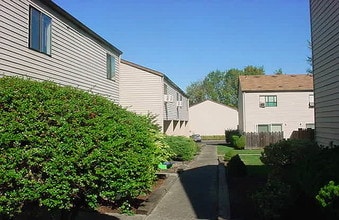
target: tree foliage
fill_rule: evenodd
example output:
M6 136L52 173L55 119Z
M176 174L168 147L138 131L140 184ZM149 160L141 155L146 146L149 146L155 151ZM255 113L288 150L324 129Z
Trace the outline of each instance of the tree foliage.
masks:
M235 68L224 71L217 70L209 73L203 80L194 82L186 88L186 92L190 99L190 105L196 104L206 100L210 100L218 102L230 106L237 107L238 101L238 77L241 75L264 75L265 73L263 67L247 66L241 70Z

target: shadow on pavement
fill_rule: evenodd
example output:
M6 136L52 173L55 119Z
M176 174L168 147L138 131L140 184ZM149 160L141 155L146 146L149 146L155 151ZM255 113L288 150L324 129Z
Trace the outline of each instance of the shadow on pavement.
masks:
M210 165L206 166L189 169L184 171L179 174L179 178L184 188L186 194L189 199L191 204L198 219L216 219L217 217L218 192L217 187L218 187L217 178L217 174L218 170L217 165Z

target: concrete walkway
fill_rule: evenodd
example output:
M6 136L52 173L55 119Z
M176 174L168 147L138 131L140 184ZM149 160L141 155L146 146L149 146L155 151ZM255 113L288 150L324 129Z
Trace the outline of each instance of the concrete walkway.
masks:
M199 154L192 162L188 164L184 171L179 173L172 182L170 187L166 188L166 191L151 212L145 215L125 216L115 216L119 219L132 219L137 220L141 219L146 220L186 220L197 219L220 220L230 219L228 193L225 177L224 165L218 162L217 150L215 145L202 144L201 152Z
M216 146L204 146L201 152L185 171L180 174L178 180L173 185L150 215L145 220L169 220L178 219L176 220L185 219L217 219L217 208L218 198L217 193L218 181L217 168L218 164L216 150Z

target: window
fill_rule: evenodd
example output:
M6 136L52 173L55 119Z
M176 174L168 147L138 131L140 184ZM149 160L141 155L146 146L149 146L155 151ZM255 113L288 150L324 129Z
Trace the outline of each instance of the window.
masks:
M258 125L258 132L269 132L269 125Z
M282 124L259 124L258 127L258 132L281 132L282 130Z
M267 96L259 96L259 107L263 108L266 107L276 107L277 105L277 96L275 95L269 95Z
M315 127L314 123L306 123L306 129L315 129Z
M33 49L40 52L50 55L51 53L51 18L32 7L30 9L30 24L29 31L30 35L29 36L29 48Z
M107 68L107 79L113 79L115 76L115 60L114 56L113 56L109 54L107 54L107 60L106 58Z
M167 84L164 84L164 94L166 95L168 93L168 89Z
M311 94L309 96L309 107L312 108L314 107L314 96L315 95Z
M271 132L281 132L282 130L282 124L272 124L271 127Z

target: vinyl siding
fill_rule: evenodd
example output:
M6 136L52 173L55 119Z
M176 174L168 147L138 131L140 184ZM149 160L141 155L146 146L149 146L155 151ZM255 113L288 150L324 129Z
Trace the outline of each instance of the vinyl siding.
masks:
M167 84L167 94L173 96L173 102L164 102L164 119L167 120L175 120L188 121L188 98L182 93L178 90L170 83L165 81L166 86ZM181 95L182 97L182 106L180 107L177 106L177 94Z
M339 0L333 0L323 1L319 0L310 0L311 24L312 44L313 64L314 82L315 104L316 141L321 145L326 146L335 145L339 145L339 106L338 102L339 94Z
M225 130L230 129L237 129L238 125L238 111L235 109L228 106L211 101L208 100L201 103L195 105L189 108L190 124L190 131L192 134L209 135L225 135Z
M258 93L254 92L252 93L242 93L243 99L243 115L241 118L247 119L243 121L242 131L249 132L258 132L257 127L260 124L282 124L282 129L284 133L284 138L289 138L293 130L297 130L300 128L306 129L306 124L314 124L314 108L309 108L309 95L314 92L282 92ZM277 95L277 107L271 107L259 108L259 95Z
M163 104L164 100L163 91L163 77L140 69L134 67L124 63L120 63L120 105L136 113L145 115L149 113L156 115L157 124L163 127Z
M119 96L118 84L119 82L119 64L120 54L107 47L104 46L84 31L77 28L72 22L39 1L31 1L27 0L17 1L8 1L0 1L1 14L0 12L0 33L2 37L0 44L0 74L5 75L16 75L23 76L38 80L50 80L62 85L70 85L88 91L100 94L118 102ZM51 50L51 56L33 50L28 47L29 41L29 11L30 5L48 16L52 19ZM106 78L106 56L107 52L116 58L115 66L116 76L114 80L110 80Z

